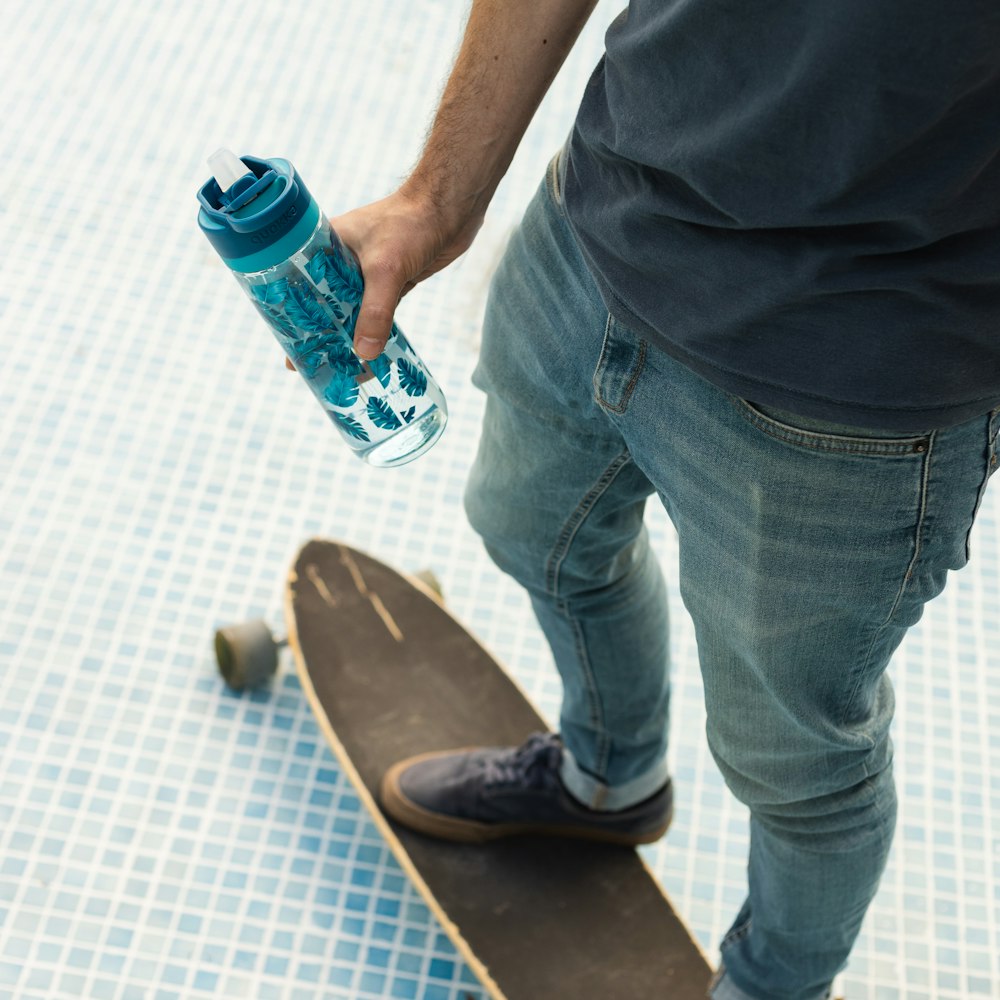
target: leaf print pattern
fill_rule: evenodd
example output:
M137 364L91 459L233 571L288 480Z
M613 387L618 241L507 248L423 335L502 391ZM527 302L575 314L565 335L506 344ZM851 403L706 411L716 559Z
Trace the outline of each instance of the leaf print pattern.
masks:
M395 430L402 426L401 422L388 403L379 398L373 398L368 401L367 410L368 415L377 428L387 430Z
M287 341L294 345L298 339L296 329L280 310L255 300L255 306L263 316L281 336L282 346L288 349Z
M327 357L330 365L345 374L354 375L358 374L363 370L361 362L344 340L337 338L331 340L327 346Z
M391 363L388 357L384 353L368 363L369 367L376 376L384 389L388 389L391 378Z
M323 359L322 355L316 352L308 353L295 353L292 358L292 362L296 369L305 377L310 379L316 377L323 363Z
M253 284L249 285L250 292L258 303L272 305L277 305L283 302L287 294L288 282L285 277L274 282L263 284Z
M334 406L345 408L352 406L358 398L359 392L359 386L354 377L340 372L336 372L324 391L324 398Z
M321 335L308 338L298 343L294 349L293 365L308 378L314 378L324 363L326 357L325 352L330 340L329 335Z
M325 253L321 248L309 261L306 267L306 271L314 284L318 285L322 283L326 276Z
M286 315L299 328L310 333L319 333L331 327L330 319L319 302L304 285L290 285L288 289L288 295L284 304Z
M364 442L369 442L370 438L367 432L359 422L350 416L334 412L333 417L340 428L353 439Z
M414 364L401 357L397 364L400 376L400 386L409 396L423 396L427 389L427 378L423 371Z
M399 351L413 351L403 333L395 323L393 323L390 334L389 343L393 343Z
M344 245L337 235L331 231L332 238L329 254L332 259L331 263L339 275L360 298L364 284L359 262L353 251Z
M330 291L339 301L354 307L360 304L362 296L362 291L359 278L355 284L344 275L337 265L334 255L321 251L308 262L307 271L314 282L318 285L325 280Z
M341 436L354 451L365 454L410 424L414 424L445 403L436 384L429 378L399 327L393 324L389 341L380 357L363 363L353 349L353 335L364 284L355 256L331 230L324 231L315 242L272 270L238 279L257 310L269 324L281 346L310 387Z

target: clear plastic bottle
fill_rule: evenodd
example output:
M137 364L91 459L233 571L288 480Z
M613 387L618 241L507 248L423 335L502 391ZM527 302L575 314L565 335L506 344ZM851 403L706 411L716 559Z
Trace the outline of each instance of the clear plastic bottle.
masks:
M353 335L363 288L361 272L353 253L344 246L288 161L279 159L264 160L220 150L209 161L214 177L199 190L199 223L351 449L372 466L389 467L407 463L429 449L442 433L448 418L444 394L396 324L382 355L371 361L362 361L353 350Z

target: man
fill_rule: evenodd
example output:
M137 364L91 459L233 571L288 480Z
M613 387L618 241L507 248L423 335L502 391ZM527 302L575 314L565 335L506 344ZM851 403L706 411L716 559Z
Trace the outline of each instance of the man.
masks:
M669 699L665 589L642 522L645 499L658 493L678 531L681 593L694 622L705 689L708 743L731 791L751 809L749 895L721 946L722 968L710 990L717 1000L819 1000L844 966L885 864L896 819L889 728L894 696L884 669L905 633L968 555L968 534L997 457L1000 383L1000 7L988 0L767 0L635 0L611 27L570 136L513 237L492 284L475 383L488 394L484 430L467 491L467 512L497 564L525 585L565 682L560 735L538 735L521 748L488 749L402 762L384 779L383 803L400 820L437 836L477 840L528 829L636 843L658 838L670 824L672 791L665 761ZM468 249L528 123L594 5L594 0L474 0L462 46L419 165L397 193L333 221L360 259L367 282L354 342L361 357L378 356L401 295Z

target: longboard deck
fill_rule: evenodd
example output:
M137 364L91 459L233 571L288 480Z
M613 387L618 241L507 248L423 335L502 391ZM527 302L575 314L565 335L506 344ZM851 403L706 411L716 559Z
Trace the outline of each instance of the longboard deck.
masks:
M412 832L385 817L376 803L379 780L392 763L417 753L473 745L514 745L547 726L521 691L485 649L426 591L376 559L334 541L312 540L302 548L290 573L286 595L286 620L299 675L314 712L330 744L395 855L491 997L512 1000L571 998L578 1000L703 1000L711 974L710 965L634 849L565 839L521 837L479 845L450 844Z

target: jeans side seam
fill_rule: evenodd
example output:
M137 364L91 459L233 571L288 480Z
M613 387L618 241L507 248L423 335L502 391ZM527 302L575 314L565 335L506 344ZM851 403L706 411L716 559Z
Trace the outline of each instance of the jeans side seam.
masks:
M559 575L564 561L581 526L599 499L607 490L620 472L631 460L631 453L626 449L613 460L592 488L582 499L566 521L549 555L546 568L546 590L550 597L559 600Z
M974 526L992 476L996 470L997 458L997 433L994 428L1000 409L988 414L986 426L985 471L978 491L971 522L965 537L965 556L967 563L971 558L971 546L972 534Z
M620 471L632 460L627 448L611 462L592 489L583 498L566 521L547 562L546 573L546 587L558 610L568 621L572 630L578 659L586 684L592 723L599 734L596 757L596 770L603 775L610 749L610 740L604 732L603 709L593 670L589 661L585 641L579 622L570 614L568 601L559 595L559 574L564 561L580 528L596 504L615 480Z
M610 751L610 740L606 732L603 706L599 690L587 650L585 639L579 622L569 614L566 602L560 600L557 606L570 623L574 638L574 642L581 671L586 680L587 692L592 724L598 735L594 769L598 778L603 779L605 775Z
M927 508L931 463L937 436L937 432L932 432L928 439L928 445L924 460L924 466L922 471L918 520L915 533L915 549L895 601L883 625L888 625L891 621L899 606L911 580L920 557L923 551L924 531L927 513Z
M919 501L919 510L917 524L914 535L914 551L894 601L886 618L875 631L862 664L857 668L855 681L841 717L841 724L844 724L849 717L879 639L891 622L900 605L923 550L923 536L926 518L931 461L936 441L936 432L932 432L928 439L928 445L923 464ZM873 750L876 743L870 738Z

